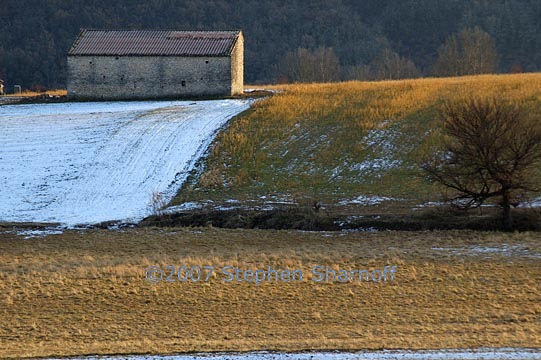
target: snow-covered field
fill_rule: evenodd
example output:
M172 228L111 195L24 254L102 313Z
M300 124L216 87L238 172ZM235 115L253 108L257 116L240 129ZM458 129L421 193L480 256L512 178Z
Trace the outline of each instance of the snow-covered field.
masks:
M17 105L0 106L0 221L15 222L58 222L66 225L89 224L112 220L137 221L150 213L153 194L160 194L164 200L170 199L179 188L199 157L205 152L217 131L231 118L249 107L249 100L217 100L192 102L169 101L80 103Z
M212 360L537 360L541 358L541 352L537 349L516 349L512 348L492 349L485 349L443 350L434 350L406 351L402 350L382 351L352 353L336 352L292 353L282 353L260 352L236 354L232 353L224 354L203 354L168 356L134 356L112 357L92 357L78 358L76 359L95 360L119 360L123 359L130 360L201 360L205 359Z

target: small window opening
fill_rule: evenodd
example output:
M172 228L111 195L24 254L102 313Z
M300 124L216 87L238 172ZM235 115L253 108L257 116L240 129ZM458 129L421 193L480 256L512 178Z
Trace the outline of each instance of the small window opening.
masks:
M210 62L207 60L204 62L207 64Z
M186 86L186 81L182 80L184 81L181 81L181 86L184 87Z

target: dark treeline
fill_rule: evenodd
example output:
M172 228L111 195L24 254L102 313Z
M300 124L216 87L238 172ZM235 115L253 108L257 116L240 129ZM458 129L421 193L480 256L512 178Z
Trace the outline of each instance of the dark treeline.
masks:
M66 53L81 28L142 29L243 29L245 36L246 83L268 83L280 81L332 81L336 80L401 78L428 75L458 75L467 73L537 71L541 68L541 0L256 0L4 0L0 0L0 78L4 78L9 89L15 83L27 88L57 88L66 86Z

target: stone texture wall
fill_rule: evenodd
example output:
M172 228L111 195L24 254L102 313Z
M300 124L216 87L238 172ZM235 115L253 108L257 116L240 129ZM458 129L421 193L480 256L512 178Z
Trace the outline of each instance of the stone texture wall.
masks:
M232 95L243 94L244 90L244 39L242 31L239 36L231 54L231 73Z
M185 57L163 56L68 56L68 97L82 99L136 99L178 97L213 96L228 96L242 91L243 83L243 70L239 70L239 64L243 68L243 48L236 46L232 57ZM232 60L238 65L232 66Z

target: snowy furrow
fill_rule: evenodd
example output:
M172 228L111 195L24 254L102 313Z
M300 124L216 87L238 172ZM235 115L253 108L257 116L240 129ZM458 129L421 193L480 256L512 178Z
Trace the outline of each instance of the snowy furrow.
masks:
M232 117L249 107L249 102L241 100L217 100L196 102L134 102L78 103L0 106L0 221L19 222L58 222L68 225L89 224L113 220L136 221L149 214L152 193L160 193L169 200L182 184L198 158L203 154L218 130Z

